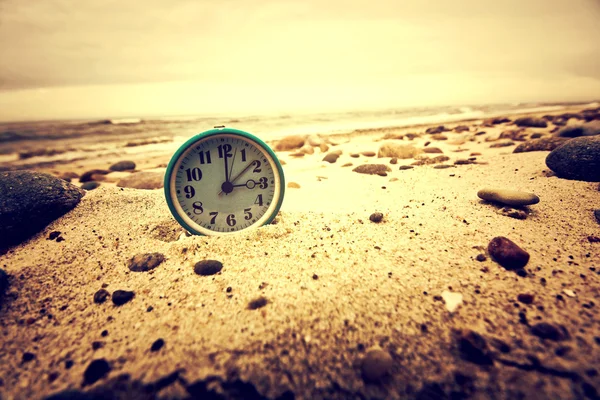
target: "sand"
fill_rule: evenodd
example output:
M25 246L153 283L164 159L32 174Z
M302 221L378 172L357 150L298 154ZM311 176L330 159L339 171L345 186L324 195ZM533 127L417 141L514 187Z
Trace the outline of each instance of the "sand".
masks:
M169 213L162 190L134 190L107 184L87 193L78 206L28 241L0 257L0 267L10 274L10 286L0 313L0 399L39 399L67 389L90 391L111 388L127 399L143 393L150 398L185 398L195 387L212 389L228 398L242 398L254 393L267 398L440 398L451 395L478 398L591 398L600 388L600 337L599 299L600 245L587 239L600 233L592 211L600 206L599 184L559 179L543 163L548 152L512 153L513 147L493 148L484 140L512 127L501 124L492 128L472 127L470 133L444 132L449 141L431 141L452 159L468 159L470 152L480 152L475 164L435 170L431 165L400 171L399 166L414 163L412 158L391 166L389 158L351 157L353 152L378 150L384 130L331 137L342 154L335 164L325 163L321 152L297 158L280 151L287 182L296 182L301 188L288 188L276 224L234 235L210 237L185 236ZM477 199L477 190L489 186L533 192L541 202L528 207L529 217L522 221L497 214L498 206ZM475 259L495 236L507 236L530 254L525 277L505 269L488 256L484 262ZM362 371L364 355L375 345L391 355L393 365L379 381L366 380ZM492 361L491 366L471 361L459 339L469 329L484 337L483 351ZM131 272L126 265L135 254L162 252L167 260L150 272ZM111 293L118 289L135 291L135 298L121 306L93 303L94 294L103 287ZM564 326L570 336L562 341L542 339L531 333L531 326L543 322ZM95 359L106 359L112 370L93 385L83 386L85 369ZM358 174L351 169L365 163L385 163L393 169L386 177ZM194 263L207 259L222 261L224 268L216 276L195 275ZM447 143L458 137L471 135L478 129L488 132L459 146ZM96 165L60 166L81 172L116 160L95 160ZM165 388L157 392L148 384L174 373ZM422 148L429 135L397 142ZM262 308L249 309L249 303L261 297L268 301ZM381 223L371 222L368 217L376 211L385 214ZM534 295L532 305L516 300L522 294ZM47 240L52 231L60 231L64 241ZM423 132L426 127L389 130L395 132ZM150 350L159 337L166 343L159 351ZM549 132L550 128L527 128L527 132ZM33 359L24 361L23 353L34 353ZM443 299L457 299L457 304L445 304Z

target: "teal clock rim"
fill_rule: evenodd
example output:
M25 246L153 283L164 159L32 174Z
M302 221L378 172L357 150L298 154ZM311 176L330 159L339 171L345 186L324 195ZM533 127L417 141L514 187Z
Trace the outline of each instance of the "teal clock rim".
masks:
M176 211L170 193L170 177L175 164L183 152L187 150L192 143L204 138L221 134L228 134L237 135L246 138L255 142L266 150L275 163L280 177L280 194L278 202L271 216L261 226L267 225L271 223L278 213L283 202L285 190L285 179L282 166L272 149L262 140L253 134L240 130L232 128L217 128L202 132L189 139L182 145L178 149L172 157L167 167L164 179L164 192L168 207L172 215L183 228L196 235L207 236L189 226L179 215ZM232 232L232 234L241 232L241 231Z

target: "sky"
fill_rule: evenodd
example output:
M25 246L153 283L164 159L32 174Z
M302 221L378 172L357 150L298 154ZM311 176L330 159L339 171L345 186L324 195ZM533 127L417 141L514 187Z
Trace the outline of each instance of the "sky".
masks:
M294 112L491 103L584 101L600 99L600 0L187 0L0 0L0 120L99 118L139 116Z

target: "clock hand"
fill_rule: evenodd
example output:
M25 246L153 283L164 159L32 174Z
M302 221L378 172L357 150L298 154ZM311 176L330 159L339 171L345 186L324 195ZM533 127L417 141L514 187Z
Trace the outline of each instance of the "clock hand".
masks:
M228 164L227 159L227 152L224 152L224 158L225 176L225 182L229 182Z
M240 173L236 175L237 176L230 181L228 182L232 183L234 182L243 174L253 165L255 160L254 160L248 164ZM219 196L223 194L223 190L221 190L218 194Z
M237 152L237 148L236 146L235 150L231 165L230 169L229 170L229 175L227 179L230 183L231 181L229 178L230 178L233 171L233 167L234 165L235 159Z

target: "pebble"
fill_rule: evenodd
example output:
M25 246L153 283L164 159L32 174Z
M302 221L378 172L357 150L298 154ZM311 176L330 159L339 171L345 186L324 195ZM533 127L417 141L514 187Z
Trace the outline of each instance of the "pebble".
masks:
M454 132L459 133L470 130L469 126L463 125L458 125L460 126L456 126L453 130Z
M399 170L407 170L412 169L415 167L411 165L403 165L399 167Z
M539 151L551 151L555 149L571 139L551 136L538 139L529 140L525 142L518 145L513 151L513 153L517 153Z
M498 148L507 147L515 145L515 143L511 141L505 141L507 142L502 142L493 144L488 147L492 148Z
M223 265L220 261L214 260L203 260L196 263L194 267L194 272L199 275L204 276L208 276L216 274L222 270Z
M382 221L384 216L383 213L379 212L374 212L376 213L372 213L369 218L371 222L378 223Z
M480 365L493 365L493 358L486 341L484 337L475 331L464 329L458 334L456 340L461 358L467 361Z
M595 211L594 209L594 216L596 220L598 223L599 225L600 223L600 209L596 209Z
M390 142L384 143L379 147L377 154L378 158L389 157L400 159L409 159L413 157L421 152L421 150L412 145L405 145L397 143Z
M162 172L143 171L143 172L134 173L129 176L119 180L115 186L128 188L149 190L162 188L164 184L164 173Z
M453 165L436 165L432 168L437 169L442 169L453 168L457 168Z
M481 253L477 255L476 258L477 261L482 262L487 260L487 257L483 254Z
M364 151L360 153L362 155L366 157L373 157L377 154L375 152L371 151Z
M89 191L93 190L97 188L101 185L99 182L93 181L90 181L86 182L81 185L81 189L83 189L87 191Z
M421 150L425 153L432 154L443 154L443 152L440 148L436 147L425 147L425 148Z
M390 164L394 165L398 163L398 159L395 157L394 157L390 159Z
M433 140L437 140L439 141L448 140L448 137L442 134L435 134L431 136L432 141Z
M492 257L496 261L502 266L508 270L522 269L529 261L529 254L509 239L505 237L496 237L491 240L488 246L488 252Z
M67 171L68 172L64 172L57 176L59 178L68 182L71 182L72 179L75 179L79 177L79 175L73 172Z
M353 169L353 173L354 172L365 174L376 175L381 175L391 171L390 167L384 164L365 164L357 167Z
M103 303L107 300L110 295L110 294L107 290L103 289L99 289L94 295L93 299L94 303L98 304L102 304Z
M63 180L48 174L28 171L0 172L0 248L18 243L38 232L51 222L60 217L75 207L85 194L83 190Z
M586 136L591 136L600 135L600 121L595 121L579 125L569 125L562 128L557 132L555 136L567 138L572 138Z
M306 139L305 135L292 135L283 138L276 144L274 150L279 151L287 151L291 150L298 149L304 146Z
M486 123L494 125L499 124L512 122L511 121L509 118L505 117L497 117L486 120L485 123Z
M111 367L109 363L104 359L96 359L91 362L85 370L84 375L83 386L85 386L93 384L107 375L111 371Z
M462 304L463 300L463 295L460 293L456 293L445 290L446 291L443 291L441 295L443 300L444 300L446 309L451 313L457 310L458 306Z
M341 155L335 152L330 152L321 160L330 163L335 163L339 157Z
M528 215L526 211L509 207L503 207L500 209L496 210L497 213L501 215L513 218L522 220L526 219Z
M524 304L532 304L534 300L534 295L528 293L518 294L517 299L518 301Z
M133 170L136 168L136 164L132 161L126 160L125 160L117 162L109 167L109 170L114 171L124 171Z
M268 299L262 296L253 300L248 303L248 309L253 310L264 307L268 304Z
M116 306L120 306L125 304L130 301L134 298L135 294L133 291L120 290L116 290L112 295L112 301Z
M556 341L561 341L569 338L569 334L566 328L545 322L541 322L531 326L530 331L532 334L541 338Z
M478 197L484 200L496 202L512 206L522 206L535 204L539 203L540 200L538 196L532 193L507 189L495 188L483 188L476 193Z
M83 183L88 182L93 180L92 176L95 175L105 175L111 172L107 170L97 169L93 169L95 170L90 170L81 175L79 179L80 183Z
M375 347L368 350L362 360L361 367L362 376L365 381L371 382L375 382L379 381L386 376L390 374L393 366L393 360L390 354L378 347Z
M436 127L431 127L427 129L426 129L425 133L428 134L438 134L440 133L448 130L445 126L441 125Z
M431 158L425 156L412 163L412 165L418 165L416 166L434 164L444 162L450 160L450 157L449 157L445 155L442 155Z
M518 141L525 141L527 136L527 132L525 130L521 128L522 129L512 130L508 130L504 131L499 135L498 139L508 139Z
M575 292L569 289L564 289L563 292L564 293L569 297L573 298L577 296L576 295Z
M517 126L524 127L533 127L546 128L547 124L546 120L542 119L543 118L529 117L520 117L522 118L517 118L514 122Z
M163 347L165 343L163 339L161 338L159 338L152 344L150 350L151 352L155 352L159 350Z
M589 136L571 139L563 145L553 150L546 158L546 165L560 177L568 179L580 180L590 182L596 182L600 181L600 136Z
M288 182L287 187L290 188L298 189L302 187L297 183L295 182Z
M138 254L129 260L129 264L128 267L130 271L135 272L145 272L151 270L155 268L162 263L165 259L164 255L160 253L145 253L141 254Z

